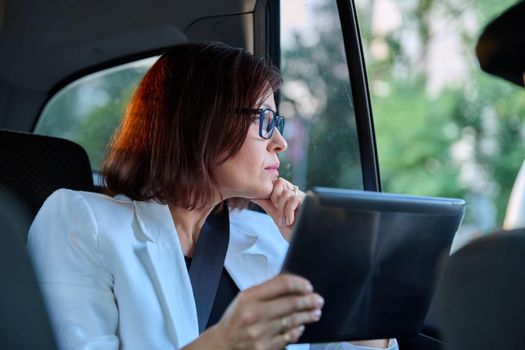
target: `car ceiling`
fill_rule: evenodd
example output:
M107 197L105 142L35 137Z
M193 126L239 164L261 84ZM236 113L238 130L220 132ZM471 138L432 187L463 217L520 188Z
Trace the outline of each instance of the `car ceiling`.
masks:
M187 41L219 40L237 46L241 46L253 50L254 46L253 28L254 14L263 1L249 0L110 0L0 0L0 127L21 130L30 130L41 107L50 94L72 79L94 70L151 55L160 49Z

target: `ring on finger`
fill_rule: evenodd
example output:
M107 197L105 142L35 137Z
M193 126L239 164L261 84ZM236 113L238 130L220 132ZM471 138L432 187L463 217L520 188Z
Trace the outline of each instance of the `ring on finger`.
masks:
M291 339L290 334L288 332L284 332L286 333L283 333L283 339L286 343L290 343Z
M295 196L299 196L299 191L298 186L294 185L292 189L295 195Z
M289 325L289 321L287 317L282 317L281 320L282 329L285 330L287 330Z

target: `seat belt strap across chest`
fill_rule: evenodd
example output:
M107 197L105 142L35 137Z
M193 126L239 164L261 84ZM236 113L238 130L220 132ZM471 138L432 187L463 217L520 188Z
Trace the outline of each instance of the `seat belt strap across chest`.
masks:
M225 258L229 241L229 211L227 206L220 204L212 212L208 217L200 232L196 245L189 271L189 275L195 300L197 311L199 330L199 334L204 331L208 322L217 292L223 270Z

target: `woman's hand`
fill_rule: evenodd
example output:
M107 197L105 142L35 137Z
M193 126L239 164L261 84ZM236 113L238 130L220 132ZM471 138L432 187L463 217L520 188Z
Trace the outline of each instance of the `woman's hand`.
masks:
M236 350L257 349L280 350L290 343L296 342L304 330L304 325L319 320L324 301L318 294L314 293L311 284L304 278L288 274L282 274L268 281L239 293L227 309L219 322L204 333L193 343L187 349L200 348L208 343L213 344L213 349L232 349Z
M353 341L348 342L356 346L366 347L371 348L384 349L388 348L389 340L390 339L376 339L378 340L373 340Z
M290 240L294 223L299 209L305 197L305 193L298 190L297 186L282 178L277 178L273 184L273 189L269 199L251 199L251 201L260 206L265 210L267 214L271 216L279 229L284 238L288 241Z

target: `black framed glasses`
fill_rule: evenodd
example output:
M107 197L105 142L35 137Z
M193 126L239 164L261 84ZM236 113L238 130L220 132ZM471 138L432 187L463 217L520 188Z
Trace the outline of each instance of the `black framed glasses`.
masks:
M277 128L282 135L284 129L285 121L285 117L277 114L274 110L267 108L261 108L259 109L239 109L238 112L243 113L253 113L258 115L259 121L259 136L264 139L270 139L272 136L275 128Z

